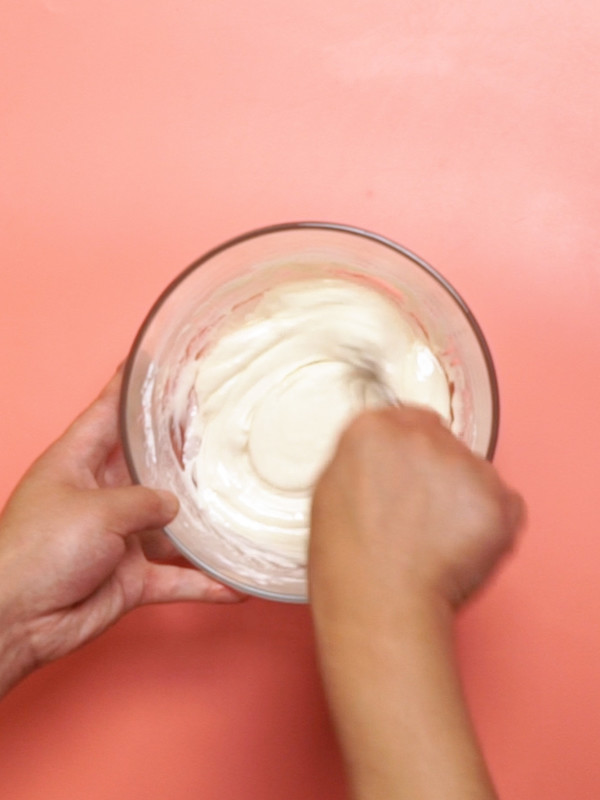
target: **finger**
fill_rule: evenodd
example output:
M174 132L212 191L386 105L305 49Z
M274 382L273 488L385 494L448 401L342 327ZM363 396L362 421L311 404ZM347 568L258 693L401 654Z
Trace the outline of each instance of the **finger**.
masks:
M144 589L139 604L179 602L180 601L199 601L215 603L230 603L239 602L247 598L244 595L218 582L199 570L192 568L148 563L145 574Z
M119 443L107 456L96 473L96 478L97 482L100 487L114 487L131 485L132 481L121 444Z
M170 492L152 489L142 486L133 486L90 490L85 493L85 500L90 510L100 518L105 529L122 537L132 534L164 527L176 516L179 506L177 498Z
M140 533L139 538L144 555L148 560L159 561L172 561L183 556L163 530L153 530Z
M49 449L45 455L46 460L51 461L55 477L77 482L84 470L95 474L103 462L119 442L118 408L122 373L118 371L105 387L97 398L83 413L79 415L58 440Z

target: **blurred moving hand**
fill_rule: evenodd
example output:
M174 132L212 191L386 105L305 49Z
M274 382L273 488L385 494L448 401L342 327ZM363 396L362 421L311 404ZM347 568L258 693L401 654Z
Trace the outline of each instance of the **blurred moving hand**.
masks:
M488 579L503 555L511 550L524 515L522 499L505 485L491 464L474 455L445 428L436 415L413 407L366 413L353 422L341 438L337 452L318 483L313 499L309 578L312 609L323 677L355 796L361 800L440 800L486 800L495 794L468 715L453 654L452 631L453 611Z

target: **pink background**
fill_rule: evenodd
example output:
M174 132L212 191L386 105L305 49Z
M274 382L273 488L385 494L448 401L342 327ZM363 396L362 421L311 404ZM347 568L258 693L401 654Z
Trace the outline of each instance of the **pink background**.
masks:
M515 800L600 797L600 551L599 530L600 376L600 150L600 12L593 0L564 2L352 0L253 0L130 0L19 0L0 9L0 367L0 490L4 499L30 461L98 391L125 355L140 322L158 293L189 262L220 241L256 226L298 219L320 219L364 226L395 239L433 263L468 300L488 337L501 379L502 421L496 465L527 497L530 521L517 557L460 619L459 643L466 690L500 794ZM307 609L253 601L240 608L177 606L138 610L98 641L29 678L0 704L0 771L3 797L20 800L84 797L88 800L342 799L345 795L340 764L319 688Z

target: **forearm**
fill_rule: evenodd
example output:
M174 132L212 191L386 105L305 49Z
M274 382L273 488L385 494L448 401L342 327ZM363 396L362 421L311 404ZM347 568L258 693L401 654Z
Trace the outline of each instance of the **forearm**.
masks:
M428 606L418 607L407 603L405 617L393 621L393 629L388 623L365 626L356 617L342 622L316 616L315 625L325 685L356 800L467 800L493 800L496 796L479 749L463 696L453 654L450 616Z

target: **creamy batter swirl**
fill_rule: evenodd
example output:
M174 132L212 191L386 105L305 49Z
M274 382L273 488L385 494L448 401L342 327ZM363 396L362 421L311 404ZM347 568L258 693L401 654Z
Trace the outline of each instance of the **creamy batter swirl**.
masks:
M431 407L450 424L452 416L449 381L419 326L397 303L377 290L342 278L318 278L288 282L264 293L252 308L233 322L217 326L201 355L180 369L174 395L174 423L183 431L182 468L191 497L219 531L299 566L306 563L311 494L315 481L332 454L343 427L362 410L397 402Z

